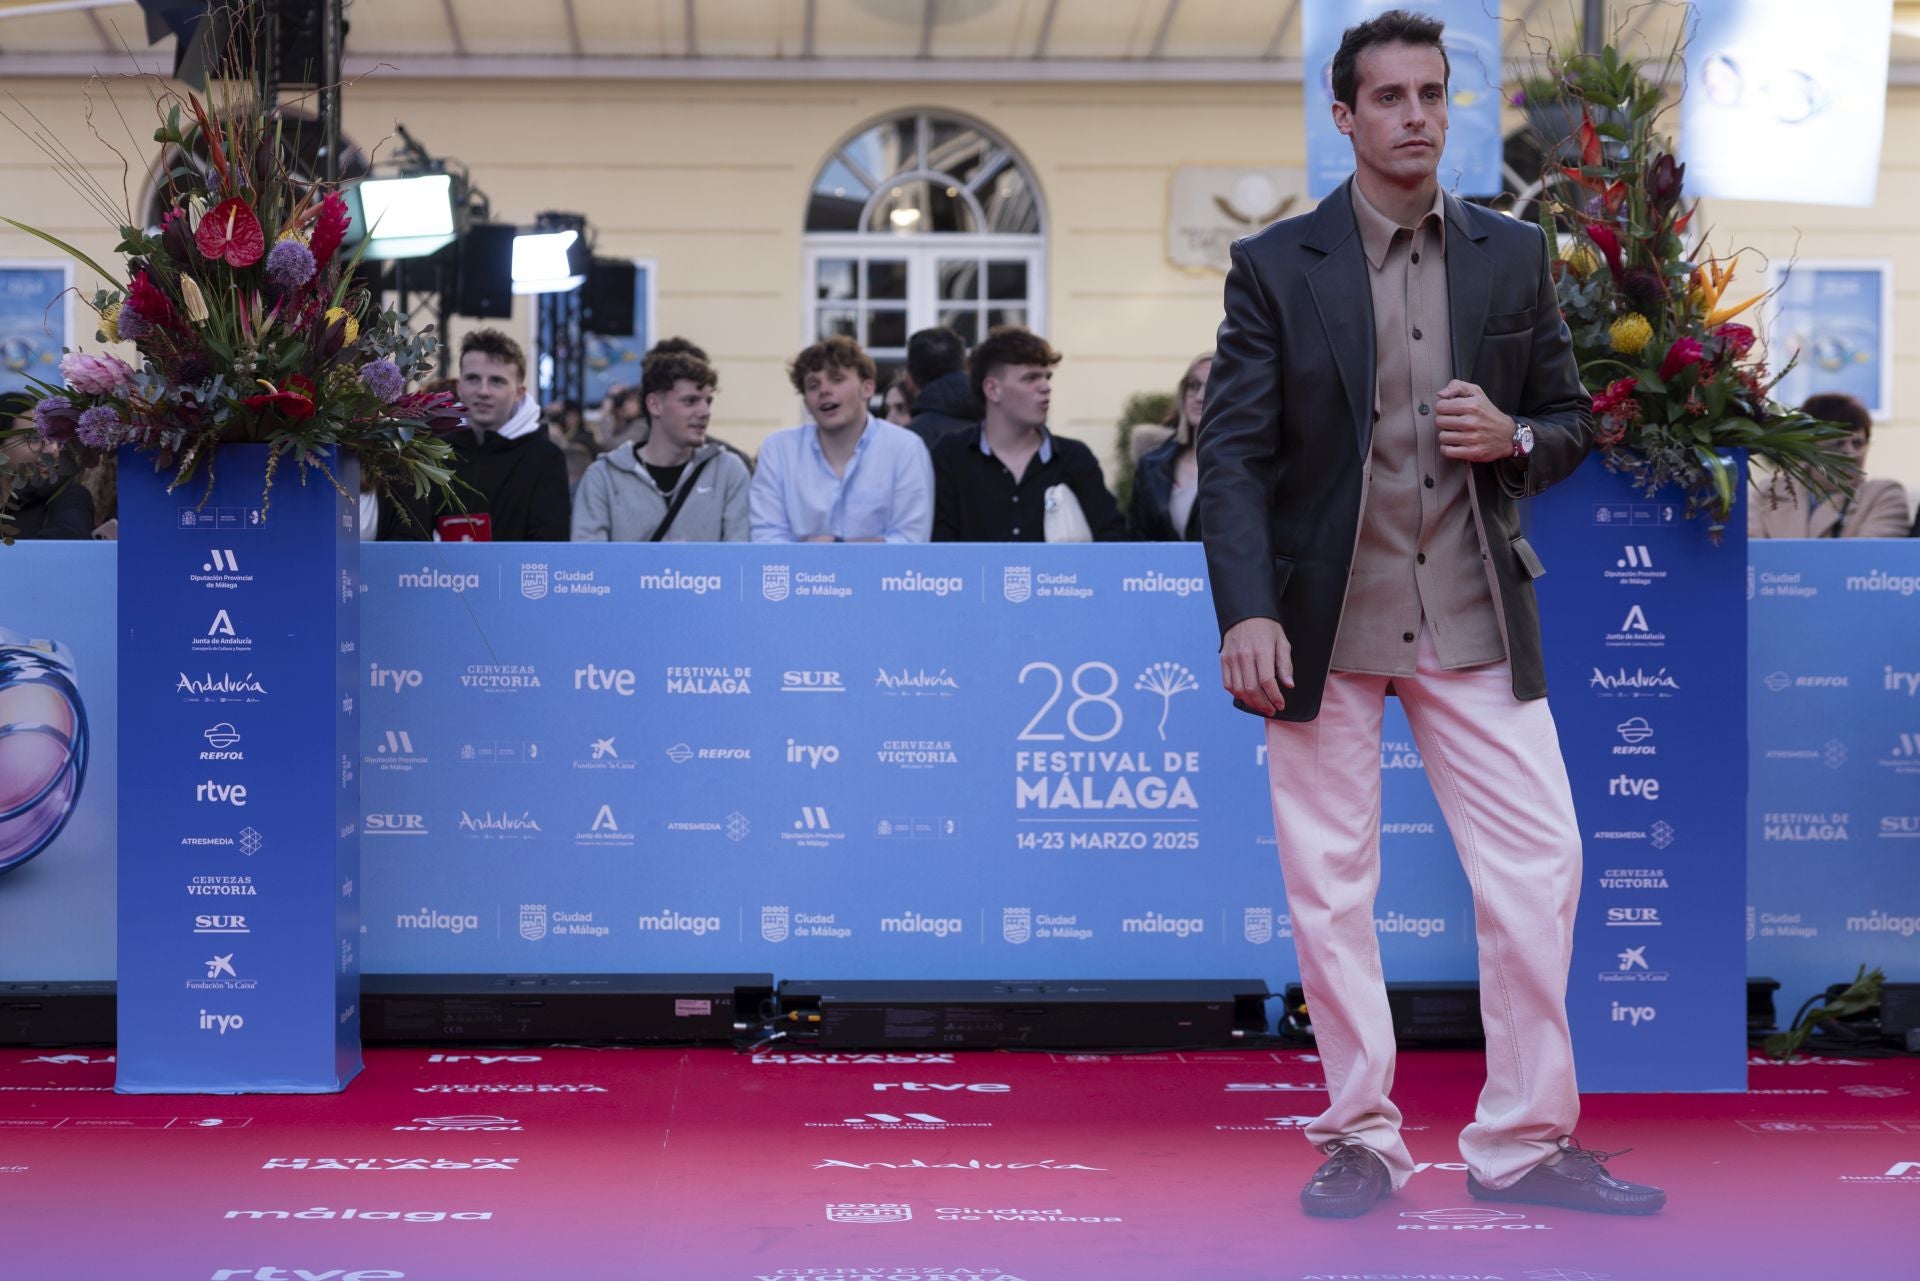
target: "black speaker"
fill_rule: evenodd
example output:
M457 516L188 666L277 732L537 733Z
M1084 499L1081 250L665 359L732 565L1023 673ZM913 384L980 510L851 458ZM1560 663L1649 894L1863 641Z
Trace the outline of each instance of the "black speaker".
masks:
M608 337L631 337L635 328L634 297L638 271L630 260L595 257L592 262L583 290L583 328L585 332Z
M455 313L478 318L507 317L512 314L512 269L513 245L518 229L514 224L474 224L460 240L457 257L457 284Z

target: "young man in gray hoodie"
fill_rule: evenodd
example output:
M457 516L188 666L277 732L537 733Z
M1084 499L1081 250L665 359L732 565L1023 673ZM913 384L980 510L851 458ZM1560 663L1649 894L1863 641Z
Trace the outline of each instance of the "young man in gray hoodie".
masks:
M584 474L573 500L572 541L650 541L703 542L746 541L749 536L749 470L737 455L706 438L718 375L705 361L685 352L663 352L647 362L639 390L652 426L645 442L627 441L595 461Z

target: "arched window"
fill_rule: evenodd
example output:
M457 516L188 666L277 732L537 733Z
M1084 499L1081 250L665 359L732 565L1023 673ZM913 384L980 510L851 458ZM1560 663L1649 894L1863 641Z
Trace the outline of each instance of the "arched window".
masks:
M882 389L904 363L907 336L920 329L940 324L957 330L970 346L996 324L1020 324L1044 332L1044 218L1038 188L1024 162L1006 141L979 123L936 111L913 111L868 124L843 141L825 160L811 188L806 220L807 330L812 340L843 333L859 340L880 365Z

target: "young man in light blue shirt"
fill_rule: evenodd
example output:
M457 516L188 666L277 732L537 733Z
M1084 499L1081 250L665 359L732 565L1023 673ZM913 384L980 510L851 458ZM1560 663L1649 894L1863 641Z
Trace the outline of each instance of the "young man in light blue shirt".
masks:
M792 363L789 376L814 422L773 434L760 449L750 495L750 531L754 542L928 542L933 518L933 475L929 452L916 434L869 414L878 373L871 357L851 338L837 335L804 349Z

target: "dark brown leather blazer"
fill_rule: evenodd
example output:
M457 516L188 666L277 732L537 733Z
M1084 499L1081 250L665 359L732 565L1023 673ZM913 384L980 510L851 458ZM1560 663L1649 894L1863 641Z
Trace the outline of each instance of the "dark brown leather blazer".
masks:
M1307 214L1278 223L1235 244L1204 414L1198 436L1201 523L1219 628L1256 616L1280 620L1291 643L1296 683L1277 719L1309 722L1318 712L1344 602L1359 518L1375 396L1375 333L1367 265L1346 184ZM1484 549L1492 560L1517 699L1540 699L1546 692L1533 579L1545 571L1522 535L1514 499L1538 493L1574 472L1592 448L1591 408L1557 304L1546 237L1540 227L1446 196L1447 268L1455 375L1480 386L1495 405L1535 429L1531 459L1471 465L1470 483Z

